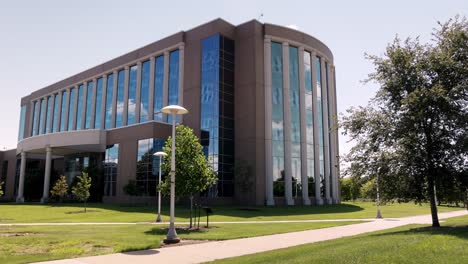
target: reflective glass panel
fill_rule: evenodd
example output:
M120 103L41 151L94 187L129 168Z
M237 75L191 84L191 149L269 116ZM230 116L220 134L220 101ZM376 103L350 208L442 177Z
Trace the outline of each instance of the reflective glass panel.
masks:
M115 144L113 145L109 145L106 147L105 156L103 167L104 173L104 196L116 196L116 182L118 174L119 151L119 144Z
M117 87L117 95L116 114L115 127L119 127L123 126L124 96L125 76L125 70L121 70L118 72Z
M31 127L32 127L31 131L31 135L34 136L38 134L37 122L39 114L39 105L38 101L35 101L33 105L33 115Z
M25 118L26 110L26 105L22 105L24 106L21 106L20 118L19 129L18 137L18 141L22 140L24 137Z
M45 124L46 130L45 132L46 134L51 133L51 123L49 122L52 118L53 111L52 96L49 96L47 99L47 106L46 115Z
M73 124L75 115L76 107L75 102L76 92L76 88L71 88L70 91L69 111L68 120L68 131L72 131L73 129Z
M97 79L96 95L95 110L95 122L94 127L97 129L102 129L101 115L103 106L102 103L103 78L98 78L100 79Z
M128 96L128 102L127 121L127 125L130 125L135 124L135 119L136 101L136 97L137 75L138 67L139 66L135 65L131 67L130 66L129 73Z
M78 93L77 109L76 118L76 130L81 130L82 128L82 118L83 102L84 86L82 83L80 86L79 84Z
M62 97L61 114L60 127L60 131L66 131L66 122L67 118L66 113L68 106L67 101L68 93L67 91L63 91L61 95Z
M160 56L155 59L155 71L154 92L154 120L158 121L162 121L162 114L160 111L163 106L163 97L164 75L164 56Z
M179 89L178 85L179 81L179 50L175 50L170 53L169 62L169 78L168 105L178 105L178 89ZM172 123L172 118L169 114L168 117L168 123Z
M93 81L91 81L87 83L87 92L86 99L85 118L85 129L89 129L91 128L92 110L93 89Z
M165 142L163 139L153 138L148 139L138 140L137 168L136 175L136 179L137 189L138 195L147 196L155 196L158 178L159 168L159 157L152 155L160 150L161 152Z
M324 140L323 111L322 88L322 79L321 62L321 58L317 56L315 59L316 68L317 82L317 105L318 111L317 115L318 123L318 130L319 156L319 161L321 188L321 195L324 196L324 175L325 171L324 156Z
M46 121L47 102L47 100L45 99L41 99L41 106L39 118L39 134L44 134L44 128Z
M284 135L283 131L284 127L283 120L283 67L282 44L273 42L271 44L271 60L272 82L272 143L273 175L272 175L274 183L273 188L274 196L284 196L284 177L285 179L284 170Z
M300 120L299 77L299 65L298 48L294 47L289 47L289 70L290 92L289 91L290 99L291 144L291 151L292 185L293 197L300 197L302 192L301 169L301 141Z
M107 77L106 95L105 112L105 128L107 129L112 128L112 104L114 85L114 74L109 74Z
M55 94L54 97L53 117L52 127L52 131L53 133L58 132L59 115L60 111L59 106L59 94Z
M149 60L142 63L141 75L140 102L140 118L139 122L144 122L148 120L149 118L149 95L150 83L149 85L150 79L150 62Z

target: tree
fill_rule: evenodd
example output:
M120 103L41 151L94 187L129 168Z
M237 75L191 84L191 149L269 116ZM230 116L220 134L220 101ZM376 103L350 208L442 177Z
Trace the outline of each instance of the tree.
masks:
M348 201L350 200L354 202L356 199L360 197L360 191L361 185L360 178L356 177L347 177L345 178L341 178L340 180L341 192L341 196L343 200Z
M359 140L350 160L372 170L370 174L382 177L383 182L389 183L391 178L397 180L396 188L400 197L413 199L418 202L430 201L433 227L439 227L436 203L436 189L440 195L451 193L459 186L465 196L467 188L459 175L463 175L467 171L468 147L468 66L468 21L464 18L457 17L443 24L439 23L440 28L434 31L432 43L421 44L418 38L402 41L398 38L388 45L384 56L367 56L375 66L375 72L369 75L369 81L375 81L381 86L367 108L351 109L348 116L344 118L344 130ZM370 166L362 163L369 157ZM368 157L358 157L362 153ZM455 198L462 201L462 196Z
M377 193L376 188L376 178L374 178L366 182L361 186L360 191L360 196L364 199L376 200L376 194Z
M64 175L61 175L60 177L55 183L51 191L50 191L52 196L57 197L60 202L62 201L63 197L67 194L68 190L68 185L66 179Z
M86 213L87 209L86 208L86 203L88 199L90 196L91 178L86 172L82 172L82 176L77 176L77 181L76 185L72 188L72 192L75 197L80 201L84 201L84 212Z
M176 185L176 197L184 197L189 196L190 200L190 227L192 227L192 221L193 199L194 195L204 191L216 183L217 177L203 153L201 144L199 143L199 139L193 134L193 130L180 124L176 129L175 164L176 172L175 183ZM171 166L172 152L171 148L172 144L172 139L170 136L166 142L163 151L167 153L166 161L162 166L163 171L170 176ZM160 188L166 193L168 192L170 185L170 177L167 177Z

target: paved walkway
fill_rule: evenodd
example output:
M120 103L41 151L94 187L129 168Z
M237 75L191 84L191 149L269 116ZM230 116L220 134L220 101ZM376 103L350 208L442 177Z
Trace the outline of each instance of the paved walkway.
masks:
M238 256L285 248L305 244L334 239L403 226L409 224L431 224L431 215L423 215L393 219L378 219L371 222L349 225L304 231L264 236L240 239L236 239L223 241L216 241L198 244L170 247L132 252L121 253L99 256L45 262L40 263L55 264L84 264L107 263L117 264L124 263L139 263L143 264L166 263L197 263ZM468 215L468 210L439 213L439 219L444 219L457 216Z

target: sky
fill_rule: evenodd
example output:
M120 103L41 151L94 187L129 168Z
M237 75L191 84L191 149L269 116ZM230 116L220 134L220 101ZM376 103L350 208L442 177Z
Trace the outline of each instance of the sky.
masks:
M397 35L401 38L420 36L421 41L428 42L438 21L446 21L457 14L468 16L468 0L399 0L385 1L371 0L337 1L333 0L285 1L270 0L266 1L238 0L234 1L212 0L184 1L137 1L105 0L95 1L84 0L76 1L50 0L33 1L15 0L2 0L0 7L0 150L15 148L17 141L21 98L39 89L182 30L187 30L217 18L221 18L235 25L262 17L259 21L292 27L315 37L325 43L334 54L337 84L338 112L343 112L351 106L365 105L378 88L376 84L366 84L362 83L373 70L372 64L364 58L364 54L383 55L386 47ZM340 136L340 155L346 154L351 145L344 136Z

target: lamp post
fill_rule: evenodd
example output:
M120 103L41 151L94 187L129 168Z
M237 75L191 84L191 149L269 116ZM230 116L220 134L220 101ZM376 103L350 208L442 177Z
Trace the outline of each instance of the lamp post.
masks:
M172 243L178 243L180 240L177 235L175 228L174 220L175 202L175 144L176 130L175 132L176 116L181 115L188 113L188 110L181 106L175 105L170 105L161 109L161 113L172 115L172 136L171 159L171 176L170 181L171 179L170 192L170 222L169 229L166 238L163 242L167 244Z
M160 186L161 182L161 163L162 157L168 156L167 155L167 153L160 151L158 153L157 151L154 155L159 157L159 171L158 186ZM158 190L158 215L156 221L156 222L160 222L162 221L161 216L161 212L160 214L161 208L161 192L159 188Z
M376 218L379 219L383 218L380 210L380 197L379 180L379 175L377 175L376 184L376 190L377 194L376 192L377 198L377 213Z

